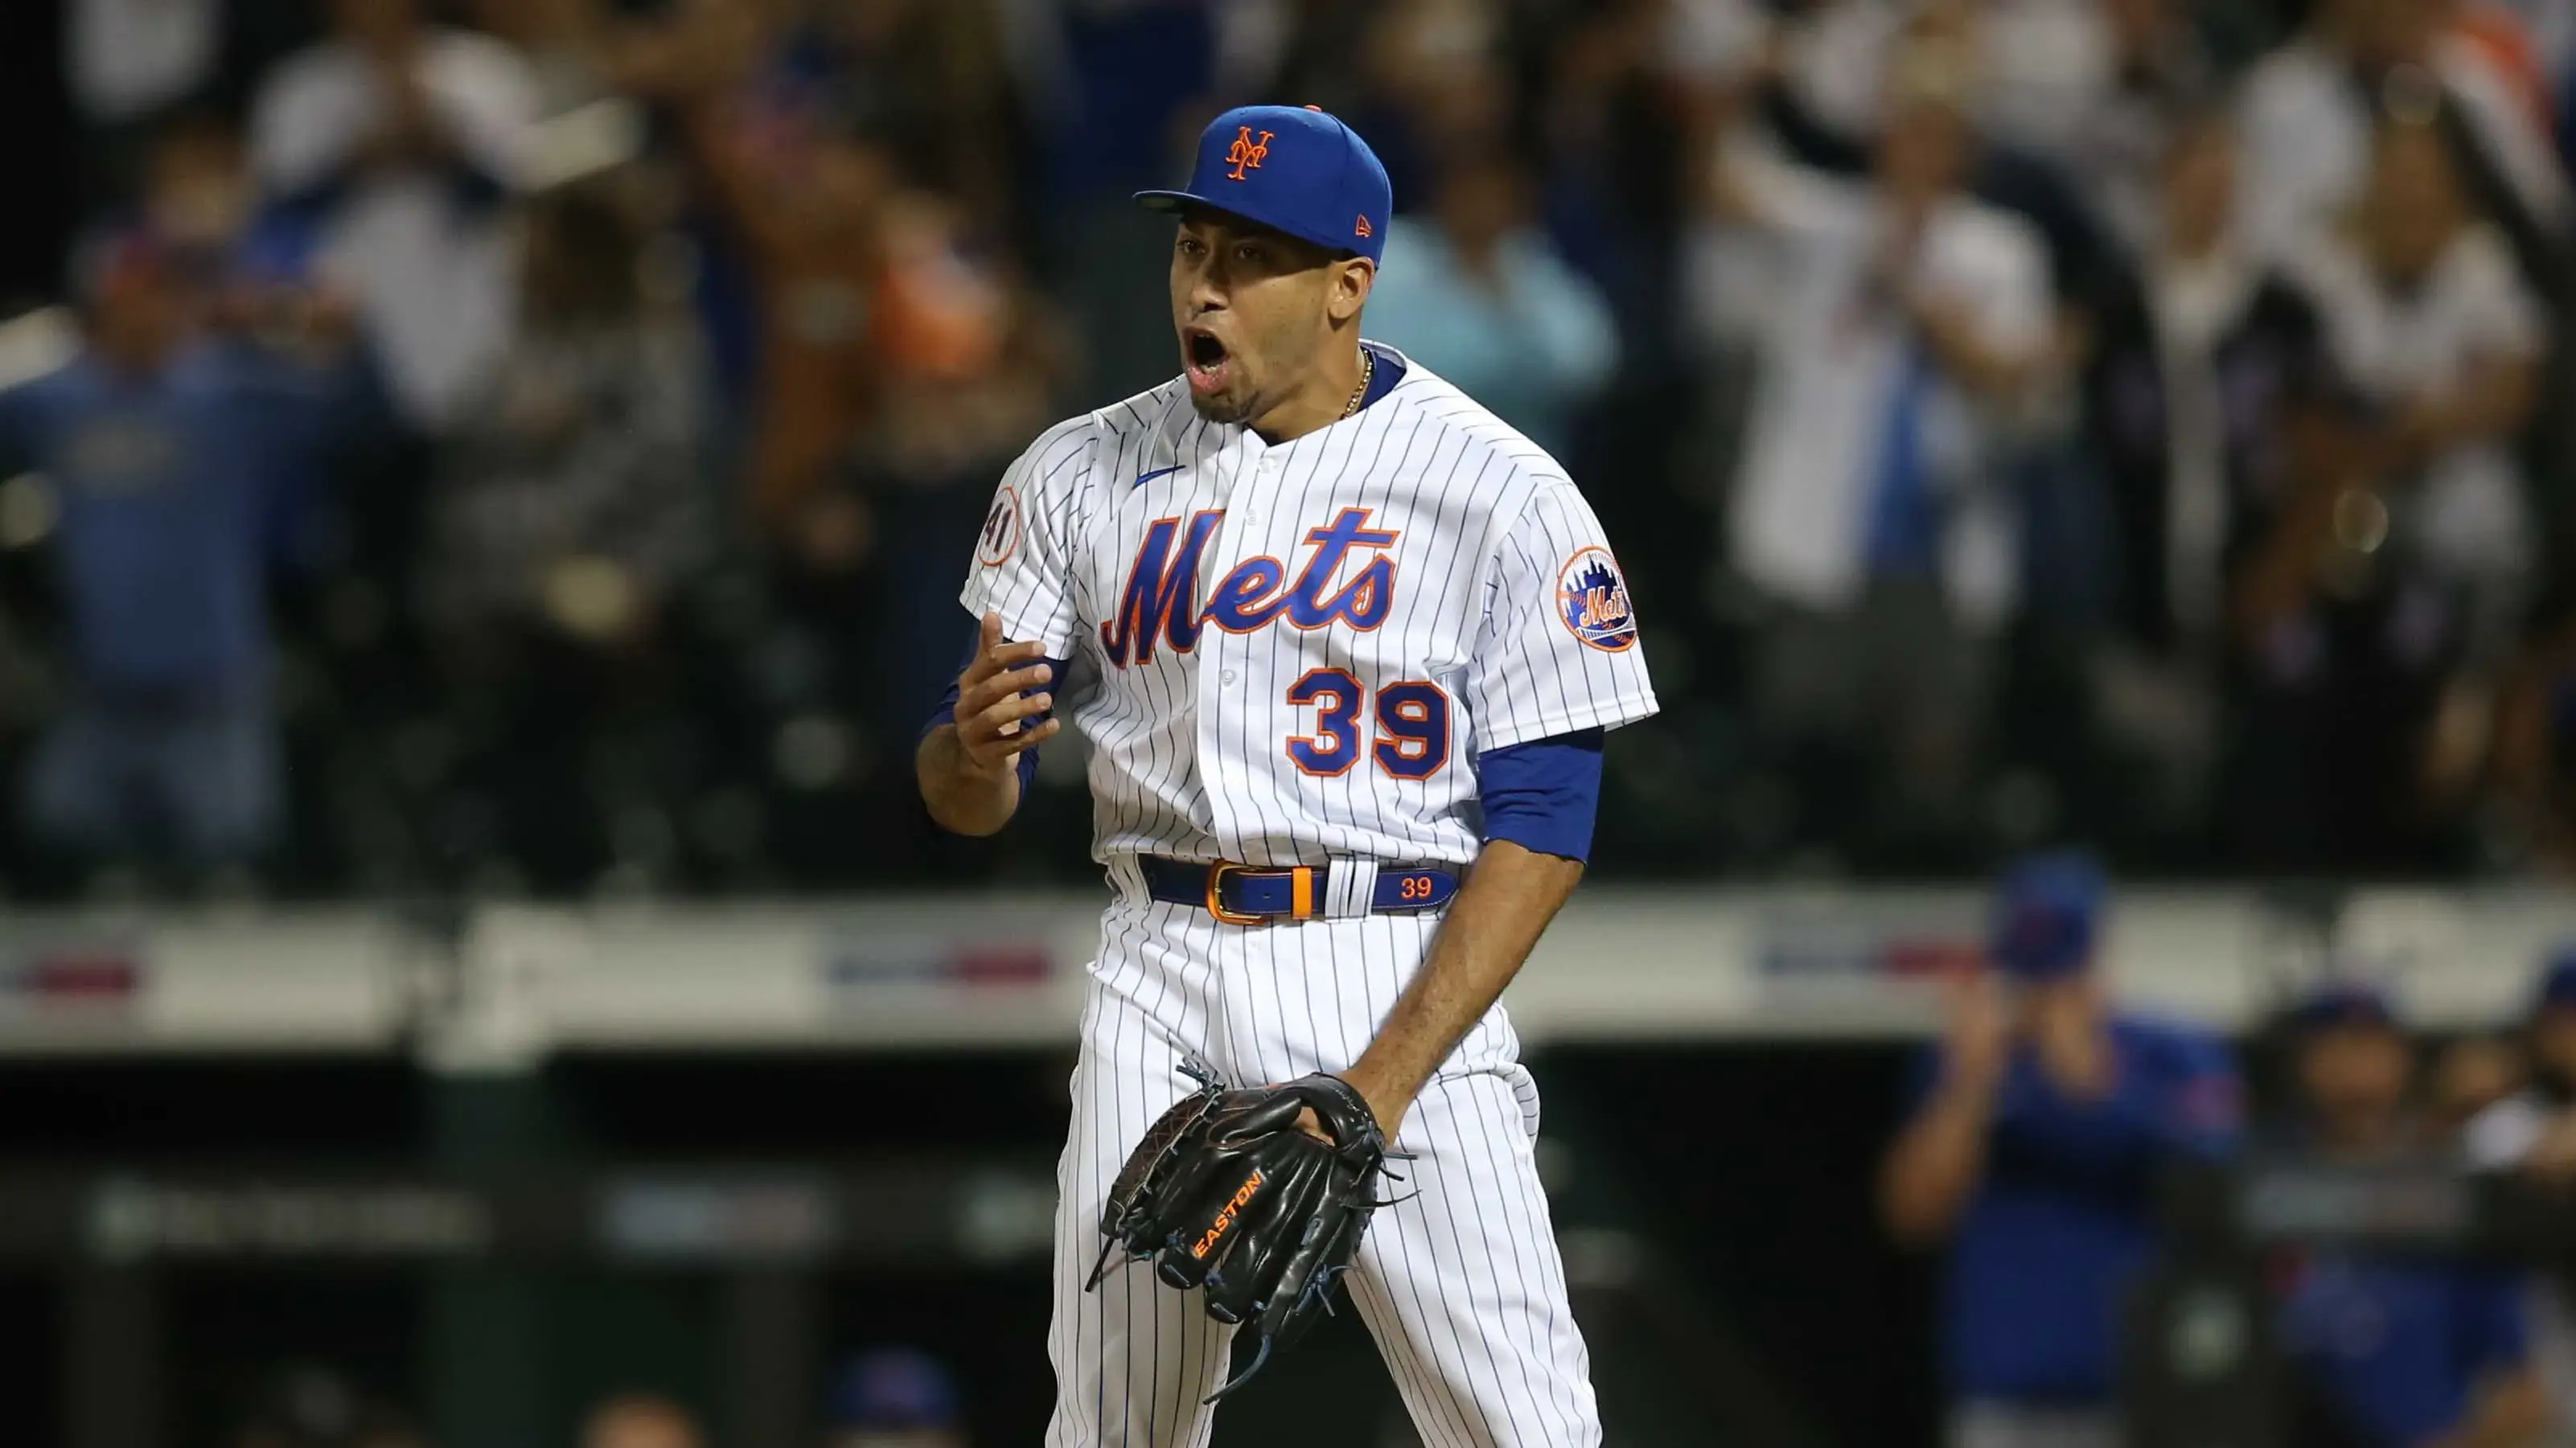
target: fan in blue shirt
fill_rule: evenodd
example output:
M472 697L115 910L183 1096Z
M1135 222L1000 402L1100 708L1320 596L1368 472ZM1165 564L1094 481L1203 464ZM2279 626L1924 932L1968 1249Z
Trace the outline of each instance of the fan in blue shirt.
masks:
M1955 1448L2009 1444L2107 1448L2120 1440L2114 1398L2122 1293L2155 1254L2154 1185L2176 1159L2214 1156L2232 1149L2241 1125L2241 1085L2228 1049L2208 1032L2113 1012L2091 965L2107 886L2089 859L2061 853L2022 862L2003 881L1988 955L1996 973L1964 989L1946 1041L1918 1066L1913 1113L1887 1157L1881 1203L1892 1234L1909 1244L1948 1244L1949 1269L1941 1322Z
M279 775L268 691L267 571L283 530L283 508L345 397L338 375L320 376L245 345L205 338L196 324L196 295L175 255L140 231L103 244L94 277L84 348L64 367L0 393L0 476L33 471L48 480L60 505L54 546L68 620L73 697L35 760L28 805L37 832L59 846L106 857L161 852L203 865L254 852L274 827Z

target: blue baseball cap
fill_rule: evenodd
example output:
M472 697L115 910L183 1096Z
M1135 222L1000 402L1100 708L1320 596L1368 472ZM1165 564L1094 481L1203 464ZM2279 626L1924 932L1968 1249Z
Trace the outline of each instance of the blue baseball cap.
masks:
M2006 870L1998 889L1989 947L1991 962L2011 976L2027 981L2058 979L2083 972L2091 961L2109 886L2102 869L2089 855L2076 851L2058 851L2027 857Z
M951 1377L937 1360L919 1350L896 1348L863 1353L849 1360L834 1383L829 1406L832 1425L844 1429L915 1429L956 1427L961 1421L959 1394Z
M2398 1029L2397 1013L2388 990L2369 981L2345 978L2328 980L2310 989L2293 1004L2285 1018L2289 1027L2302 1034L2338 1027L2365 1027L2393 1031Z
M2545 966L2534 994L2531 1010L2534 1015L2555 1010L2576 1010L2576 941L2561 946Z
M1316 107L1243 106L1221 114L1203 131L1187 190L1142 190L1134 199L1151 210L1174 211L1200 205L1251 221L1329 249L1381 260L1391 209L1391 188L1384 166L1364 140L1345 123Z

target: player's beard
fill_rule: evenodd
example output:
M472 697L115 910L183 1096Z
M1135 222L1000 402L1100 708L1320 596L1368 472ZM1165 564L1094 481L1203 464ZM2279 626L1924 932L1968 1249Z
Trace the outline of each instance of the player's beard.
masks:
M1220 425L1247 425L1262 412L1263 400L1240 352L1230 352L1226 360L1227 375L1222 386L1214 392L1202 393L1194 387L1188 390L1194 409L1203 420Z
M1189 395L1193 408L1203 420L1220 425L1246 425L1257 414L1258 404L1247 390L1231 389L1223 393L1211 396Z

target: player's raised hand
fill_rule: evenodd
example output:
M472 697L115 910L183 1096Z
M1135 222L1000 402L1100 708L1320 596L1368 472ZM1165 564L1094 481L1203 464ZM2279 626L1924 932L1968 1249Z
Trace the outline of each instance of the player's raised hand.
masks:
M1998 1084L2010 1066L2018 1032L2014 1011L2002 984L1989 974L1982 973L1958 984L1952 998L1946 1045L1949 1068L1959 1082L1987 1090Z
M1017 755L1051 737L1061 727L1055 718L1033 719L1052 708L1052 694L1040 690L1052 680L1041 643L1004 641L1000 615L988 612L982 619L976 653L959 679L959 695L954 714L957 737L971 767L991 776L1013 769Z

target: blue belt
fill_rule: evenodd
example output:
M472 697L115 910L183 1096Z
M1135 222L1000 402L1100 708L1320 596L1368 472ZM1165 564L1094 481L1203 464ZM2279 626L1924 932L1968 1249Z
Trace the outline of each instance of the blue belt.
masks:
M1138 864L1149 895L1157 901L1202 908L1224 923L1247 925L1282 919L1301 921L1321 916L1329 866L1257 867L1231 863L1190 862L1156 856L1139 856ZM1461 881L1452 869L1429 866L1379 866L1370 905L1371 913L1416 912L1440 908L1456 895Z

